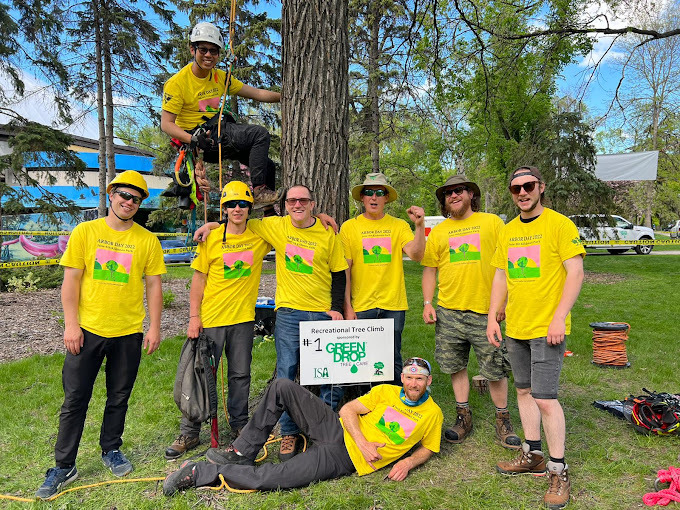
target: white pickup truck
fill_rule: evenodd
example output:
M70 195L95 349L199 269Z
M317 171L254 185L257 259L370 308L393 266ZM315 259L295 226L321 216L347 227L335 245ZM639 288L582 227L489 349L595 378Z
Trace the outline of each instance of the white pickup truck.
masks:
M637 226L620 216L616 215L575 215L570 217L577 227L585 247L600 249L605 249L612 254L622 254L632 248L638 255L645 255L650 254L653 248L653 244L636 244L635 241L644 240L655 240L653 229L642 226ZM622 241L631 241L631 244L603 245L589 245L588 241L596 240L603 241L613 240Z

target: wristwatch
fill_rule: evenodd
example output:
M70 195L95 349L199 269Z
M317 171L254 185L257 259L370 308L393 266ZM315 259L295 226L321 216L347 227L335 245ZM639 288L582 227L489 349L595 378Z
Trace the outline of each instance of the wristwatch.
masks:
M431 301L424 301L423 305L425 306L426 305L431 304Z

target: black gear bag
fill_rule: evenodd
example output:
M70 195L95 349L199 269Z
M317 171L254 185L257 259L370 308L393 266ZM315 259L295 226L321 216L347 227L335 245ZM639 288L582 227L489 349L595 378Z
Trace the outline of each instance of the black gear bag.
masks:
M216 380L212 368L216 366L213 354L213 342L202 332L197 339L187 338L181 350L174 387L174 399L182 414L190 421L195 423L208 421L217 416L217 395Z

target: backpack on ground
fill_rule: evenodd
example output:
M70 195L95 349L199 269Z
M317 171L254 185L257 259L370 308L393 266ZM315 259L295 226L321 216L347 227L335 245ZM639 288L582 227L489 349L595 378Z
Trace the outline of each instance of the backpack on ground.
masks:
M181 350L174 387L174 399L181 412L189 421L197 423L207 421L217 416L217 392L215 376L212 368L216 366L213 354L213 342L202 332L197 339L187 338Z

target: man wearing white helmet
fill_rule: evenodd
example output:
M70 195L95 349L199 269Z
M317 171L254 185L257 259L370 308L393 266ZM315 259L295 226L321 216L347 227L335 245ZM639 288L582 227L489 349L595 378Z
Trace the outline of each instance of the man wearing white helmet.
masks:
M65 324L64 341L67 351L62 372L62 381L65 397L61 410L55 452L56 466L47 471L45 480L35 496L44 500L59 492L61 488L77 478L76 457L95 380L105 357L107 398L100 436L103 463L117 476L124 476L133 470L132 465L120 451L128 402L138 371L143 346L149 355L158 348L161 339L160 326L162 306L161 274L166 272L160 243L156 236L131 220L149 194L145 179L136 171L127 171L118 175L107 187L110 203L107 217L79 224L73 231L60 263L64 268L64 278L61 293ZM142 334L145 314L143 302L145 280L150 323L146 337Z
M271 246L247 227L249 212L253 204L253 196L247 184L239 181L233 181L224 186L220 201L227 219L225 224L210 232L205 243L200 244L191 267L195 270L192 281L190 295L190 315L187 338L197 338L202 330L214 345L213 353L218 364L224 348L228 364L228 394L227 405L232 436L235 438L248 421L248 402L250 385L255 307L264 256L271 250ZM201 425L182 417L180 425L180 434L174 442L165 452L166 459L174 459L198 445Z
M237 124L225 108L219 140L217 124L221 98L225 90L227 78L226 72L216 68L225 43L218 28L211 23L201 22L193 28L190 38L190 50L193 60L165 83L162 102L161 129L167 134L183 143L202 149L204 161L212 163L218 162L218 143L222 144L222 157L237 160L249 167L254 193L254 203L259 206L272 205L278 198L275 192L275 165L268 157L270 136L265 128L257 125ZM228 94L268 103L280 102L280 93L252 87L243 83L232 76L228 85Z

